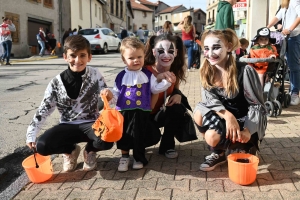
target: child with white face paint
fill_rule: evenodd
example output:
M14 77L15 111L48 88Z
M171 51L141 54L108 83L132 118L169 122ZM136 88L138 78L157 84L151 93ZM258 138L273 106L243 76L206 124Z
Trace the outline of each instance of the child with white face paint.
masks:
M151 72L144 68L144 59L145 55L144 50L144 44L135 37L128 37L124 39L123 38L120 49L123 62L126 64L126 68L117 75L113 91L114 95L118 98L116 106L116 109L120 111L124 117L123 136L117 143L117 148L121 150L122 156L119 163L118 170L123 172L128 170L129 160L130 162L129 153L130 149L133 149L133 154L134 160L132 169L142 169L148 162L145 156L145 149L146 131L148 128L148 121L151 110L153 108L152 101L155 101L157 94L168 89L172 84L165 79L157 81L156 77Z
M164 92L160 92L154 108L151 113L149 122L152 124L152 128L148 130L148 135L154 137L155 137L159 127L164 127L164 131L162 137L159 149L159 153L164 155L168 158L175 158L179 155L175 149L175 134L182 135L184 127L185 126L183 117L186 110L183 106L183 104L186 108L191 109L186 98L179 89L180 83L185 81L185 71L186 67L185 60L185 49L182 41L180 37L166 34L165 35L153 36L147 41L146 48L145 67L152 72L152 74L156 77L158 82L163 79L169 80L173 84ZM166 103L166 109L164 118L159 118L155 120L156 115L164 104L165 100L165 93L167 98ZM158 138L160 138L160 132L158 130ZM156 141L150 138L149 141ZM152 145L157 144L153 142Z
M242 150L248 153L255 153L258 148L258 142L264 138L267 121L262 92L262 89L257 72L250 66L244 63L236 62L231 53L239 46L238 38L233 30L229 29L224 30L205 31L202 36L204 55L205 59L200 69L201 91L201 101L196 107L194 111L194 119L200 132L202 133L206 141L213 153L205 157L205 161L200 166L200 170L205 171L209 171L214 170L217 166L226 162L225 149L236 150Z

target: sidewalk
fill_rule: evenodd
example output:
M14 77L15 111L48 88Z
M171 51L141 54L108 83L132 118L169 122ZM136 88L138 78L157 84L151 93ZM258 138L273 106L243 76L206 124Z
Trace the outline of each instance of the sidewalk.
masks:
M11 64L23 62L27 62L38 61L52 59L58 58L58 56L56 55L45 55L42 57L38 55L33 55L35 56L32 56L28 58L11 58L10 61Z
M227 164L220 166L211 172L203 172L198 169L205 156L210 153L207 149L205 143L200 135L196 141L184 143L176 143L176 149L179 153L178 159L170 159L158 154L158 145L146 149L147 157L150 163L141 170L132 170L122 173L117 171L118 164L120 156L120 152L115 146L110 150L97 153L98 157L97 159L98 165L97 169L89 172L81 171L83 164L83 159L82 152L78 160L79 164L76 171L71 173L61 173L63 159L61 154L53 160L54 175L50 181L42 184L38 184L28 183L24 188L14 199L119 199L134 199L138 200L143 199L216 199L220 200L237 199L259 199L263 200L276 199L299 199L300 191L300 144L299 129L300 131L299 118L300 106L291 106L288 108L284 108L282 114L276 118L269 118L266 135L261 145L261 151L259 154L260 162L256 180L252 185L246 186L237 185L228 178L228 169ZM200 95L199 88L199 71L191 71L188 75L187 83L181 87L182 92L187 95L193 109L197 103ZM84 144L81 144L82 150L84 149ZM134 159L131 156L131 165Z

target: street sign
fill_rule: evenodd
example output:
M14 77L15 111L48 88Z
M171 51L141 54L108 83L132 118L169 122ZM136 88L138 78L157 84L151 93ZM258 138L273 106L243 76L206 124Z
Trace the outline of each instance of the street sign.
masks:
M235 4L232 8L233 8L233 11L242 11L247 10L247 2L246 1L244 2L239 2Z

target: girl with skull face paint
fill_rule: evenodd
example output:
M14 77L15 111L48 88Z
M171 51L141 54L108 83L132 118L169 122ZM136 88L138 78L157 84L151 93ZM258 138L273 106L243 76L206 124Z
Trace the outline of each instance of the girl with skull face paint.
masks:
M166 79L174 83L164 92L159 93L155 106L151 113L150 119L151 129L150 127L148 136L153 138L148 138L148 142L152 140L152 145L156 144L160 138L160 133L159 128L164 126L164 133L163 133L159 149L159 153L164 155L169 158L176 158L179 154L174 150L175 146L175 134L181 134L183 129L182 118L186 110L181 104L181 103L187 108L191 110L186 97L179 91L179 86L181 82L185 81L185 71L186 67L185 62L185 52L183 43L180 37L165 34L158 36L152 36L147 42L145 50L145 67L152 72L157 79L157 81L161 81L162 79ZM171 96L166 103L165 117L162 119L154 120L155 116L163 105L165 101L165 93L167 97Z
M255 69L245 63L236 62L231 52L237 49L239 43L238 38L233 30L229 29L222 30L205 31L202 36L204 55L205 59L200 69L201 91L202 98L194 110L194 119L200 132L202 133L206 141L213 153L205 157L205 161L200 166L200 170L205 171L209 171L214 170L216 166L226 162L225 151L227 149L234 151L243 151L254 154L258 148L258 142L264 138L267 121L262 92L262 87L257 73Z

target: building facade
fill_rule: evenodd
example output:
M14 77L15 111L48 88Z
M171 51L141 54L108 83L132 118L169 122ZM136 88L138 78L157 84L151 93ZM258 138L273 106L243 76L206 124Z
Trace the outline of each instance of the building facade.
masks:
M16 26L16 32L12 32L12 56L17 57L27 57L37 53L38 49L38 43L35 35L39 32L39 27L43 27L45 31L48 31L52 33L57 37L59 36L59 4L58 0L22 0L24 1L14 0L7 1L5 0L0 0L0 15L10 18Z
M105 27L109 28L116 33L120 33L123 28L127 27L127 14L126 10L127 6L127 0L106 0L106 5L103 10L104 10L104 16L103 23L103 27Z
M201 32L205 29L206 23L206 14L203 10L199 9L198 9L194 10L194 12L193 23L197 31Z
M136 32L140 27L145 30L153 30L153 10L147 7L140 2L135 0L131 0L131 4L135 18L133 20L133 32Z

